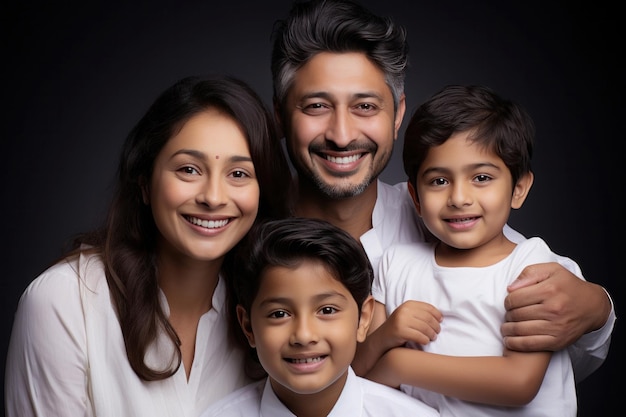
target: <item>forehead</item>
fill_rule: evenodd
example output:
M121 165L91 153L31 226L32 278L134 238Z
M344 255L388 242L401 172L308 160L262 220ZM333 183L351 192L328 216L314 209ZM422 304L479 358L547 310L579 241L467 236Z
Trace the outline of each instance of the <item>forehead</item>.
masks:
M391 90L386 82L384 72L379 68L362 53L354 52L339 53L321 52L312 57L307 63L298 69L295 75L293 84L290 90L290 95L298 97L310 94L323 93L338 97L364 94L388 97L392 96Z
M324 291L324 289L333 288L337 291L342 292L348 292L347 288L337 278L334 271L321 261L316 259L303 259L291 266L272 265L265 267L259 277L260 283L259 288L259 292L267 291L281 293L285 295L292 293L294 288L301 288L306 286L317 290Z
M492 148L488 147L483 144L472 139L472 132L468 131L455 133L442 144L429 148L423 163L420 169L422 171L432 165L443 166L452 166L470 164L483 161L491 163L495 165L504 165L503 161Z
M210 108L194 115L184 123L179 131L175 133L166 144L163 150L165 153L175 151L181 148L197 149L207 153L235 154L249 154L249 148L248 141L240 125L229 115L216 108Z

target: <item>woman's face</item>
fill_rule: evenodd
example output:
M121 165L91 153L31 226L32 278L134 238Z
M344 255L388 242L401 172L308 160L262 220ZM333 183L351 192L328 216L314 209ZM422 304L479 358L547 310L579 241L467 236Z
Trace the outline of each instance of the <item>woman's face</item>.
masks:
M188 120L180 131L168 141L156 158L149 188L144 190L144 200L151 205L153 216L160 235L160 251L169 251L172 257L206 261L221 259L248 232L256 217L258 210L260 191L247 141L238 124L229 116L216 109L208 109Z

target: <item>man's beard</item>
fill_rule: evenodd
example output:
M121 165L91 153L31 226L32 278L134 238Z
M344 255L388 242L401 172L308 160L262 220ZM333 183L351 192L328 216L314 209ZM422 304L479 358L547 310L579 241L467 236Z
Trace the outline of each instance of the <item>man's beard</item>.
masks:
M382 156L384 157L378 169L372 168L371 172L358 184L353 184L348 182L337 185L331 185L326 183L318 174L307 169L303 170L301 169L298 175L305 178L321 193L330 199L344 199L357 196L363 193L380 175L391 160L391 154ZM304 171L306 175L302 175ZM347 178L350 174L346 174Z
M357 184L351 184L351 183L336 185L330 185L326 183L318 176L315 174L310 178L317 189L326 196L331 199L343 199L357 196L363 193L372 182L372 176L368 175L364 180Z

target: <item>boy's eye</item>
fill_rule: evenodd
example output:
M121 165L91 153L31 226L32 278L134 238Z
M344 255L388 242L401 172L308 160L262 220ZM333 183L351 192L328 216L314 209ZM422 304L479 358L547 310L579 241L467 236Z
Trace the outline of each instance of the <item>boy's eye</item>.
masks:
M271 318L282 318L287 317L287 313L284 311L280 310L272 312L269 316Z
M337 309L333 307L327 306L325 307L324 307L320 310L322 314L333 314L337 312Z
M475 177L475 181L479 182L483 182L488 181L492 178L489 176L484 174L480 174Z

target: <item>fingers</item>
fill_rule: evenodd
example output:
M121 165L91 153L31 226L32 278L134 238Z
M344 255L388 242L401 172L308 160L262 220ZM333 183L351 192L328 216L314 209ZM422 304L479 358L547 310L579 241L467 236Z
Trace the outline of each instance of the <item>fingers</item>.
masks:
M433 306L426 303L415 301L407 301L400 306L387 318L386 327L387 337L395 341L396 345L400 346L407 342L414 342L423 345L435 339L440 330L440 323L442 319L441 313Z
M556 263L544 263L542 264L536 264L527 266L520 274L517 279L507 287L510 292L515 290L533 285L542 282L551 276L558 264Z
M529 352L533 352L549 350L560 350L558 349L546 349L550 346L555 347L557 341L555 337L550 335L537 335L533 336L525 336L521 337L511 336L504 337L504 343L507 348L514 351Z

